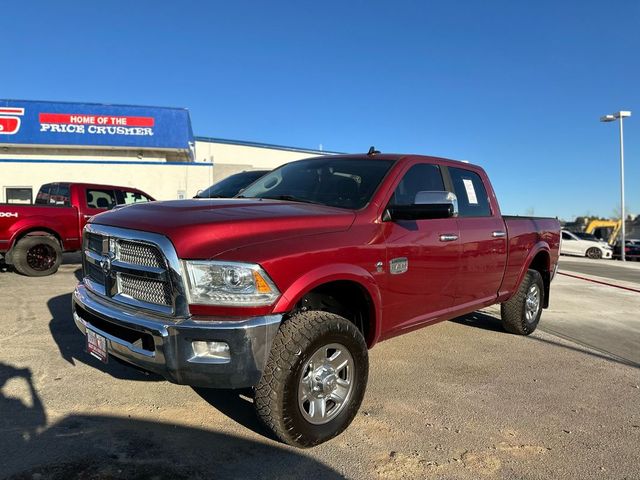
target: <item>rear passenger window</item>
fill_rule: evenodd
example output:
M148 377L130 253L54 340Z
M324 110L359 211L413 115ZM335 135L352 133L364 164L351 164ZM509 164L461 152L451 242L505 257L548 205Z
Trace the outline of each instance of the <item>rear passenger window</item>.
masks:
M116 204L116 199L113 190L93 189L87 189L86 194L87 207L97 209L109 209L113 208Z
M450 167L449 171L455 193L457 197L460 217L484 217L492 215L487 193L484 185L479 175L474 172L463 169Z
M43 185L38 192L36 197L35 204L40 205L45 205L49 204L49 194L51 186L52 185L46 184L48 185Z
M62 206L70 206L70 190L68 185L64 184L55 184L51 186L49 204L53 205Z
M414 204L417 193L423 191L444 191L445 189L441 173L438 165L430 164L416 164L409 169L398 185L390 201L390 205L395 206L402 206Z

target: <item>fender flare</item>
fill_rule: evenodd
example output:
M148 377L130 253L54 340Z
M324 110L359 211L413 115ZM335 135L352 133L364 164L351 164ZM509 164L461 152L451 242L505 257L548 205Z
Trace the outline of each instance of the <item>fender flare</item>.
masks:
M513 293L516 292L522 282L527 271L535 258L539 253L544 252L547 254L547 261L545 269L548 275L548 278L543 277L545 289L544 303L546 308L548 306L551 275L551 249L546 241L538 241L530 251L523 264L523 266L518 276Z
M30 217L28 218L17 222L12 225L10 230L11 232L9 240L8 249L9 251L15 247L15 245L20 238L30 235L49 235L55 237L60 244L61 247L64 251L64 245L61 234L57 229L55 224L47 219L42 217Z
M380 333L380 328L382 305L380 292L378 284L372 274L363 268L352 264L339 263L326 265L310 270L295 280L281 295L274 307L273 313L286 313L292 310L295 306L307 293L324 284L337 281L350 281L360 286L368 295L372 303L371 320L371 326L374 330L371 339L367 339L370 347L377 343Z

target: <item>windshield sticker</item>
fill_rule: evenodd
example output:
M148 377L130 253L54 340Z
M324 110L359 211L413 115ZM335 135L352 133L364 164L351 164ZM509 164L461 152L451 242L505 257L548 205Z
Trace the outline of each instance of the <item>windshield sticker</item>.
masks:
M468 199L469 204L478 204L478 202L476 194L472 180L468 179L463 179L463 181L466 191Z

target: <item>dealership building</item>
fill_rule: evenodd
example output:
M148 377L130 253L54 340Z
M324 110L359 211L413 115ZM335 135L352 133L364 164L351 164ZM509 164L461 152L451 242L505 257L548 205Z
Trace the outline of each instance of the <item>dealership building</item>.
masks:
M52 182L83 182L135 187L160 200L190 197L228 175L246 170L271 169L290 161L332 152L216 138L194 136L188 110L177 108L56 102L0 100L0 203L31 203L41 185Z

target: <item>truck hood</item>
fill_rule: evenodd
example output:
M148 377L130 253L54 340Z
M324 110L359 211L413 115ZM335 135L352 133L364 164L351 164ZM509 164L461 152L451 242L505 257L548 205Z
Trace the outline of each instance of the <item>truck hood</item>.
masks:
M192 199L135 204L100 214L92 218L91 223L163 234L173 242L179 258L188 259L207 259L215 257L229 250L261 243L300 236L348 230L355 218L355 212L321 205L262 199Z

